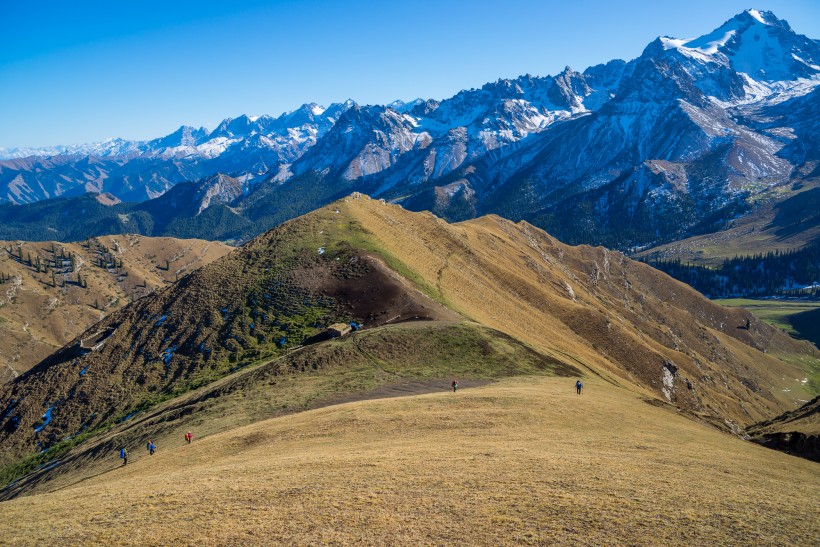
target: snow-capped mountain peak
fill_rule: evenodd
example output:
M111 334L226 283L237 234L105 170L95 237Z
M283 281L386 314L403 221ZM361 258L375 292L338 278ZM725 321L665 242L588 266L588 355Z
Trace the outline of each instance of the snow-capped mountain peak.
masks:
M765 25L778 26L787 30L791 30L788 24L785 20L781 20L776 17L772 11L762 11L755 9L748 9L743 12L735 16L733 19L742 20L750 18L759 23Z
M456 185L476 199L485 199L486 188L503 188L520 171L527 174L518 180L529 206L564 187L587 191L624 179L638 191L652 184L672 185L652 189L659 197L683 187L707 170L720 171L717 178L734 188L787 180L791 171L814 158L812 144L788 144L793 134L810 135L813 126L790 116L783 127L766 122L765 131L750 124L760 112L782 102L784 111L820 84L820 44L793 32L788 24L766 11L746 10L704 35L693 39L657 38L633 61L614 60L579 72L568 67L555 75L499 79L440 100L393 101L387 105L359 105L350 99L325 107L311 102L276 117L243 115L225 119L212 131L183 126L166 136L146 142L115 140L78 147L61 147L54 156L0 162L1 200L24 203L87 191L108 191L125 201L139 201L162 194L179 182L204 179L216 173L226 173L239 183L214 178L199 212L212 205L214 195L226 203L243 193L287 186L294 181L327 180L327 186L360 187L377 195L410 195L447 177L467 177ZM812 112L817 99L801 103L801 112ZM768 116L780 121L788 116L768 109Z
M778 19L772 12L751 9L738 14L713 31L694 39L659 38L663 51L673 51L704 63L728 64L734 71L745 74L756 81L767 83L813 77L820 73L820 45L816 41L795 33L786 21Z

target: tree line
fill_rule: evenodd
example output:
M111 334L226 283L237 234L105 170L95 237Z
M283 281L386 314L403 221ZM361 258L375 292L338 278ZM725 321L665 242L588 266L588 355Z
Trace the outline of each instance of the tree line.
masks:
M736 257L726 260L718 267L709 267L683 262L679 259L670 260L650 259L644 262L691 286L710 298L781 296L820 298L820 243L815 243L802 249L784 252L776 251L744 257Z

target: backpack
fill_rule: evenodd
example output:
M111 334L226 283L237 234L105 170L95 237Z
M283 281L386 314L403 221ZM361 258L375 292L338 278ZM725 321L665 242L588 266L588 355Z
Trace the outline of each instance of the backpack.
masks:
M124 459L126 455L126 453L125 449L121 449L120 454L120 458Z

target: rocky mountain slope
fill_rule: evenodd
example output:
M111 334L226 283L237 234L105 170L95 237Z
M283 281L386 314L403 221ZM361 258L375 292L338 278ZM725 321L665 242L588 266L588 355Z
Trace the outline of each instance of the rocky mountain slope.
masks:
M654 269L603 248L565 246L525 221L517 224L492 216L452 225L428 213L415 213L358 194L286 223L164 289L116 311L19 378L0 388L0 400L7 402L0 418L2 458L6 464L84 433L99 432L176 395L204 386L235 370L276 359L302 344L321 341L323 329L339 320L364 325L365 330L406 321L475 322L527 345L551 361L672 404L693 417L733 431L796 407L809 396L804 380L820 357L812 345L794 340L739 309L722 308ZM308 348L294 369L280 360L282 370L296 373L322 370L327 362Z
M212 232L254 234L248 224L267 228L355 190L398 201L415 210L429 209L453 221L488 213L526 220L569 242L603 243L622 249L661 243L721 228L731 219L745 213L773 189L787 193L791 184L813 175L817 167L817 85L820 81L820 44L796 32L770 12L747 10L705 35L688 41L660 36L630 62L616 60L578 72L568 68L559 75L500 80L441 101L432 100L364 106L348 101L324 109L311 103L277 118L244 116L226 120L210 133L187 128L147 143L117 143L60 156L33 156L0 161L0 184L8 188L3 199L19 204L52 197L108 190L122 200L142 200L159 195L181 181L200 180L221 171L237 179L243 191L223 194L229 207L216 214L226 225Z
M276 118L270 116L227 118L213 132L184 126L169 135L146 142L133 142L116 139L96 144L42 149L10 150L0 154L0 183L6 190L0 200L15 203L29 203L54 197L79 195L86 192L110 192L123 201L143 201L160 195L179 182L194 180L222 172L241 175L244 180L252 180L277 171L280 165L294 160L319 139L353 103L349 101L324 108L311 103Z
M635 256L649 260L670 260L679 259L683 262L713 267L737 256L754 256L776 250L780 252L797 251L820 241L820 180L812 179L805 184L797 185L789 192L781 196L773 195L760 204L752 213L731 221L720 231L700 235L636 252Z
M451 210L463 211L466 204L481 212L496 212L510 218L525 218L567 241L601 241L623 248L679 238L693 232L709 231L747 208L746 198L772 187L781 187L797 174L810 172L816 167L810 151L816 148L817 135L812 133L816 116L809 114L806 122L798 122L789 114L791 103L812 104L820 48L815 41L794 34L786 23L769 14L750 10L737 16L712 33L692 41L658 38L636 59L627 64L612 98L591 114L540 133L500 162L492 158L464 168L449 192L428 191L428 197L415 197L417 207L429 206L443 214Z
M232 248L224 244L192 239L183 240L126 235L100 237L76 243L0 241L0 381L6 382L24 372L107 315L131 302L228 253Z

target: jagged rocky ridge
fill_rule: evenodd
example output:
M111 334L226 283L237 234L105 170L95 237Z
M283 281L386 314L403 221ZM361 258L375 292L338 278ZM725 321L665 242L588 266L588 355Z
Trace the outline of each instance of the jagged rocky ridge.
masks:
M401 202L410 209L429 209L454 221L490 212L528 220L568 241L606 243L619 249L656 243L712 229L747 209L747 198L817 173L817 85L820 81L820 44L796 32L770 12L747 10L700 38L686 41L659 36L632 62L616 60L578 72L569 68L555 76L500 80L446 99L364 106L349 101L324 108L311 103L277 118L244 116L226 120L212 132L184 127L171 135L145 143L110 142L85 148L60 150L61 156L33 156L0 162L0 184L8 188L3 199L23 204L50 197L107 191L128 202L159 196L177 183L226 172L243 184L242 194L211 192L212 199L199 212L216 202L231 205L230 224L258 224L264 216L274 223L304 212L356 189ZM239 231L244 238L274 224L261 224L256 232Z

